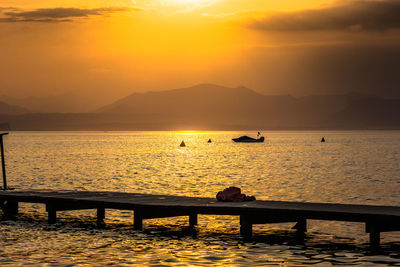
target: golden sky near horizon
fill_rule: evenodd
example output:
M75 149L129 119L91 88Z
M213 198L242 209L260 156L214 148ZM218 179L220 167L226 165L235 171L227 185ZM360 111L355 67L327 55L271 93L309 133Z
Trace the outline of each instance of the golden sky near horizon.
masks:
M269 12L300 10L319 6L330 2L325 0L311 0L307 1L293 0L280 1L276 0L249 0L245 1L231 0L122 0L118 1L96 0L91 1L57 0L41 0L37 1L23 0L14 0L7 5L21 9L20 13L27 12L33 12L25 17L16 17L21 20L26 19L30 22L51 19L55 22L62 22L62 20L72 20L73 24L58 26L86 34L88 38L96 37L95 45L90 47L89 52L104 54L111 50L115 53L125 55L141 55L148 54L148 56L165 57L181 55L188 51L194 57L197 53L199 57L215 52L221 53L228 48L240 49L247 45L265 45L264 40L259 40L250 34L246 34L246 29L241 24L251 19L264 16ZM76 14L72 11L66 11L64 15L58 8L84 9L88 14ZM31 29L39 34L47 28L50 32L53 26L34 25L36 29ZM82 36L76 35L69 38L72 44ZM106 9L103 11L96 11L96 9ZM49 11L41 13L45 8Z
M395 0L339 1L315 0L95 0L88 1L68 0L14 0L0 2L0 59L2 63L0 69L0 93L18 96L56 94L68 92L78 92L107 100L120 97L130 93L151 90L163 90L193 85L202 82L210 82L229 86L244 85L265 93L294 93L304 94L318 91L321 83L328 83L336 77L343 76L340 72L333 77L321 77L314 72L326 68L326 73L336 73L330 68L339 62L325 66L327 56L331 61L338 55L345 57L357 53L356 58L362 59L377 47L384 47L384 51L396 50L399 43L398 30L400 23L396 15L400 8ZM343 86L347 89L358 84L350 84ZM361 77L364 73L355 73ZM310 69L309 73L303 69Z
M29 8L41 8L64 7L89 8L107 7L112 6L126 7L161 8L185 9L186 10L190 9L193 10L197 8L208 8L211 10L220 11L232 9L236 10L249 8L250 9L258 10L262 9L277 10L291 10L308 8L317 6L323 4L329 3L329 1L323 0L249 0L245 1L233 0L93 0L89 1L71 0L15 0L11 1L2 1L3 6L9 6Z

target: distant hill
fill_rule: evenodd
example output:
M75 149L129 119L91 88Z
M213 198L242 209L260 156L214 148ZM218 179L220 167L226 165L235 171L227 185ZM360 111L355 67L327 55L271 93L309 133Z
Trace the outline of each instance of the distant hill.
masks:
M292 130L326 129L330 130L341 129L400 129L400 99L389 99L353 93L340 95L312 95L298 98L288 95L264 95L244 87L231 88L210 84L202 84L191 87L164 91L142 93L135 93L91 113L53 113L10 115L0 115L0 122L9 122L12 130L186 130L266 130L271 129Z
M24 114L29 113L30 111L24 108L18 106L10 105L4 102L0 102L0 114L11 114L9 115Z
M357 129L367 129L372 127L376 129L400 129L400 99L387 99L371 96L358 96L351 98L344 109L336 113L326 121L326 125L331 125L338 128Z
M400 100L394 99L386 99L354 93L339 95L312 95L298 98L288 95L264 95L244 87L231 88L210 84L202 84L191 87L158 92L134 93L96 111L100 114L111 114L125 116L134 114L145 117L152 117L151 122L166 124L173 128L210 127L221 125L222 128L229 125L233 128L294 129L332 129L341 128L345 129L358 128L393 128L400 129Z
M224 121L228 117L232 121L240 122L244 120L247 121L249 117L253 117L254 121L258 119L257 113L264 109L265 100L265 96L243 87L230 88L208 84L201 84L194 87L178 89L167 91L143 93L135 93L97 111L98 113L119 114L142 114L159 116L165 119L172 120L178 122L189 122Z
M233 125L237 127L281 128L299 128L322 127L324 121L346 108L351 95L316 95L298 98L288 95L277 95L269 96L258 93L250 89L243 87L230 88L211 84L201 84L191 87L159 92L135 93L117 101L96 111L103 114L135 114L150 115L158 117L160 121L169 121L173 126L210 125Z
M30 96L21 98L17 98L5 95L0 96L0 101L26 108L32 112L37 113L52 113L56 112L67 113L72 113L87 112L91 111L95 108L98 107L97 103L93 103L93 101L87 100L86 101L86 97L80 97L79 95L71 93L68 93L60 95L51 95L46 97L42 97Z

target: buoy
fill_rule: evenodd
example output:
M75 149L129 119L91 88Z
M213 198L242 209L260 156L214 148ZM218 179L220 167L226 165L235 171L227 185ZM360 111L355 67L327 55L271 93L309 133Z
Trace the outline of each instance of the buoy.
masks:
M322 136L321 142L325 142L325 138L323 137Z
M183 140L180 145L180 147L185 147L186 146Z
M211 143L212 142L210 138L208 141L208 143Z

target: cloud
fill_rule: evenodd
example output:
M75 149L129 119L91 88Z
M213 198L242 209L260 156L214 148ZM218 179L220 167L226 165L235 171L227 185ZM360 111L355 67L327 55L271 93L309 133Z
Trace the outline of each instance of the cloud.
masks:
M74 19L85 18L92 16L103 16L111 13L129 11L141 11L141 9L135 8L112 7L104 8L87 9L73 8L64 8L60 7L58 8L44 8L27 11L25 11L13 8L6 8L0 9L0 12L3 16L0 17L0 22L57 22L70 21Z
M380 31L400 28L400 1L396 0L355 0L343 4L337 1L337 5L319 9L312 9L286 13L273 13L262 19L256 19L250 22L249 27L260 30L269 31L294 32L299 31Z

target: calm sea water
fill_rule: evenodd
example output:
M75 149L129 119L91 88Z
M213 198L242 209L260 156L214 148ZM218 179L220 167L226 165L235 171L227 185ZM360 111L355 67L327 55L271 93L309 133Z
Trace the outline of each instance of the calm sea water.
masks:
M240 186L243 192L264 200L277 200L390 205L400 206L400 131L356 131L346 132L284 131L263 132L266 143L254 144L233 143L231 139L245 134L256 136L253 132L13 132L5 138L7 172L9 185L17 189L48 189L99 190L212 197L219 191L229 186ZM106 210L106 229L96 229L94 211L59 212L60 222L54 226L47 226L44 206L23 204L18 221L0 221L0 265L109 265L128 265L132 264L161 266L244 265L323 265L400 265L400 233L382 233L383 250L376 255L369 252L364 224L354 223L311 221L305 241L298 240L291 228L293 224L255 225L253 242L244 243L239 236L239 222L236 216L199 216L199 224L196 231L189 230L187 217L144 221L145 232L132 231L132 212ZM178 147L183 139L187 147ZM327 143L319 142L323 135Z

